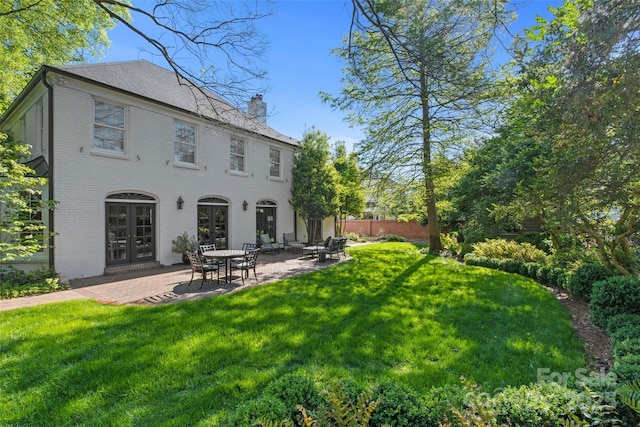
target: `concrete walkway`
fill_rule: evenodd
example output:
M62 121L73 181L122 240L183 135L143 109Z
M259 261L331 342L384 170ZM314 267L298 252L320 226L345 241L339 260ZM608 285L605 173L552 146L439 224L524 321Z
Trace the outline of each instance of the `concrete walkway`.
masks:
M190 286L187 286L191 277L191 266L181 264L161 267L152 269L109 276L99 276L74 280L70 281L70 290L41 295L10 299L0 301L0 311L4 311L50 303L79 299L93 299L102 303L119 305L126 304L149 305L190 300L223 294L271 282L320 269L348 259L348 255L339 259L328 258L326 262L319 262L317 258L301 257L300 252L280 251L279 253L259 255L256 270L258 281L250 271L249 279L245 278L245 285L239 277L231 283L207 281L200 290L201 277L196 276Z

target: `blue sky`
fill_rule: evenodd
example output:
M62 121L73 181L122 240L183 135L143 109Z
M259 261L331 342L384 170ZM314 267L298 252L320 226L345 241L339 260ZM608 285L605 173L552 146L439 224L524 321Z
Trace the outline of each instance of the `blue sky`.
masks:
M265 58L265 66L268 72L269 91L263 94L269 113L268 124L279 132L300 140L305 130L313 126L329 135L331 143L343 139L349 148L363 136L361 130L351 128L343 121L344 114L321 102L318 92L338 93L342 87L340 80L343 64L330 53L331 49L341 46L343 38L349 33L351 2L343 0L284 0L273 4L274 14L264 19L260 26L270 45ZM121 26L117 27L109 33L112 41L103 62L142 59L164 66L161 60L151 54L143 41ZM515 0L513 3L519 17L512 27L512 33L534 24L536 13L549 18L548 6L559 6L561 0ZM139 4L144 2L134 1Z

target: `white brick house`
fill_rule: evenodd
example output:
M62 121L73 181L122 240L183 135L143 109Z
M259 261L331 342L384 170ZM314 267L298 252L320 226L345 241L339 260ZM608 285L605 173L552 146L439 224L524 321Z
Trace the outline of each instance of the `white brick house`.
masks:
M166 265L181 262L181 255L171 252L172 240L184 232L221 247L240 248L243 242L256 242L256 232L267 232L280 243L283 233L296 231L299 240L307 241L306 230L291 206L291 170L297 141L275 131L262 122L220 100L212 102L199 92L180 84L172 72L145 61L124 62L56 67L44 66L0 119L0 129L12 132L15 138L32 146L32 161L50 180L43 197L58 201L57 209L42 218L55 235L51 249L35 256L29 263L48 265L69 279L100 275L107 271L159 264ZM323 235L333 233L332 223L325 222Z

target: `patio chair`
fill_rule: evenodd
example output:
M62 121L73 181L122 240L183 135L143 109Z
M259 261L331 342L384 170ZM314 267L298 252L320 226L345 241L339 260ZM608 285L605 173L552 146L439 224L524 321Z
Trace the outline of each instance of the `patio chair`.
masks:
M339 253L341 253L346 259L346 252L345 252L347 240L348 240L347 237L343 236L341 238L340 236Z
M260 250L264 252L268 252L269 250L272 254L275 251L280 249L280 247L278 243L271 242L271 237L267 234L261 234L260 237Z
M302 250L306 245L303 243L299 242L295 240L295 235L292 231L291 233L283 233L283 243L285 251L288 248L298 249Z
M255 243L243 243L242 250L246 251L249 250L253 250L257 249L257 244Z
M236 261L232 260L231 267L232 272L234 269L241 270L241 276L243 285L244 285L245 273L247 278L249 277L249 270L253 270L256 281L257 282L256 266L257 258L259 250L255 249L256 250L247 250L244 255L241 261Z
M199 248L198 255L205 263L212 264L224 265L224 260L208 259L207 258L203 256L204 252L209 251L215 251L216 249L216 245L214 244L206 244L204 245L200 245Z
M191 252L187 252L187 256L189 260L191 267L192 271L192 275L188 286L190 286L193 280L194 276L196 272L202 274L202 281L200 287L201 289L206 279L207 273L215 271L217 272L217 280L219 280L219 271L220 265L217 263L207 263L203 262L201 258L195 253Z

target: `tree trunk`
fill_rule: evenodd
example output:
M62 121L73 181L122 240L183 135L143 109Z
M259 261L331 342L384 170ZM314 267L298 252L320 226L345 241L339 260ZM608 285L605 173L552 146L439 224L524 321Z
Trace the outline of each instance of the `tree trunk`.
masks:
M420 77L421 91L423 144L422 145L423 171L425 183L425 194L428 220L429 242L430 251L436 252L440 252L442 248L440 237L440 228L437 213L435 192L433 174L433 166L431 156L430 108L429 103L429 91L427 86L426 71L423 70Z

